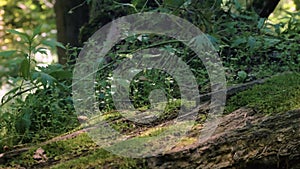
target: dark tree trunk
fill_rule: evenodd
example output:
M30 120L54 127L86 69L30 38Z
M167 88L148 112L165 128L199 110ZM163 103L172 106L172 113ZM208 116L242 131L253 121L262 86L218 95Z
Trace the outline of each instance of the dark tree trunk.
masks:
M57 40L65 45L68 44L77 47L81 45L78 40L80 29L84 24L88 22L89 18L89 11L88 6L85 1L86 0L56 0L54 7L56 15L57 35ZM66 52L64 49L58 48L58 51L59 63L64 64L65 64L67 60L65 52ZM71 12L69 11L72 10Z
M254 0L252 4L252 6L257 14L261 17L264 18L268 18L269 16L274 10L278 4L280 0Z
M129 6L124 6L116 5L116 2L121 3L130 3L131 0L118 0L114 1L104 0L92 0L91 2L89 12L90 10L90 16L88 24L84 25L84 26L81 31L79 36L79 40L80 42L84 42L88 40L96 31L106 24L119 17L125 16L131 14L132 14L132 10Z
M299 11L300 9L300 0L294 0L294 2L296 6L296 10Z

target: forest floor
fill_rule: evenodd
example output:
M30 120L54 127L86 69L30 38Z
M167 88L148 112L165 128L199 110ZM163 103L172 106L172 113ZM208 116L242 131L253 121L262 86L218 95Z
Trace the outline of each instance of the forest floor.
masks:
M173 146L166 152L158 157L138 158L120 157L102 148L91 139L87 131L93 128L87 126L65 134L42 143L34 145L16 148L8 151L0 155L0 168L113 168L171 168L171 166L177 166L177 168L193 168L196 166L207 166L202 168L238 168L247 164L246 169L250 165L261 164L257 160L272 156L269 160L273 160L272 167L283 168L294 168L298 166L290 163L295 163L295 159L300 159L299 155L300 145L299 141L300 134L299 125L295 126L299 121L300 111L292 111L300 108L300 75L295 73L286 73L269 78L265 82L260 81L256 84L250 84L251 88L240 91L236 88L231 90L238 90L231 94L226 103L225 112L221 118L221 122L213 135L204 143L199 142L200 132L203 127L203 117L209 111L210 105L209 101L203 103L199 112L199 116L191 130L174 146ZM125 139L137 137L150 137L158 135L167 129L173 126L174 122L172 118L155 125L147 126L134 126L127 120L123 118L116 112L112 111L104 115L111 125L115 126L127 136ZM274 149L280 149L279 152L285 150L285 158L279 158ZM267 138L274 140L276 142L269 142ZM249 145L249 139L255 137ZM279 147L290 147L285 149ZM291 161L286 160L288 156ZM285 140L291 140L286 143ZM283 122L279 122L281 118ZM203 160L199 157L203 156ZM293 157L290 156L293 152Z

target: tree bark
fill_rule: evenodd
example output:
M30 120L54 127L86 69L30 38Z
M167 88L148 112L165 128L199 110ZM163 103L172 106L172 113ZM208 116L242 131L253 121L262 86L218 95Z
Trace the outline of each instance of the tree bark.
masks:
M178 168L225 169L225 168L236 169L300 169L300 163L300 110L294 110L283 113L265 117L250 109L242 108L224 117L221 123L214 134L206 141L202 143L196 143L183 148L175 148L166 154L158 157L152 157L147 160L150 168ZM198 135L196 131L193 135Z
M132 10L130 7L122 5L116 5L116 2L122 4L130 3L130 0L118 0L114 1L106 0L92 0L91 2L89 12L90 10L90 16L88 24L84 25L84 26L81 30L79 37L79 41L81 42L85 42L99 29L106 24L117 18L131 14L132 14L131 10Z
M264 18L268 18L270 14L274 11L280 0L254 0L252 4L252 6L257 14L261 17Z
M296 10L299 11L300 9L300 0L294 0L295 6L296 6Z
M56 15L57 36L57 40L65 45L69 44L73 47L77 47L81 45L78 38L79 36L80 29L84 24L88 22L89 18L89 10L85 0L56 0L56 2L54 6L54 8ZM63 48L58 48L58 57L59 63L64 64L65 64L68 58L66 58L66 52Z

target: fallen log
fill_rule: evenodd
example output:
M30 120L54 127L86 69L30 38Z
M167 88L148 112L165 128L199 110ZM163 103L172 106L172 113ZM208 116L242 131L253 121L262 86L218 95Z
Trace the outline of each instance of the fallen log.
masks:
M156 157L151 157L147 159L148 165L151 168L158 168L162 169L169 168L176 168L223 169L227 168L234 169L300 169L300 110L294 110L283 113L266 116L259 115L258 113L250 109L242 108L223 117L219 126L213 135L205 142L190 145L184 149L177 149L175 148L169 152Z

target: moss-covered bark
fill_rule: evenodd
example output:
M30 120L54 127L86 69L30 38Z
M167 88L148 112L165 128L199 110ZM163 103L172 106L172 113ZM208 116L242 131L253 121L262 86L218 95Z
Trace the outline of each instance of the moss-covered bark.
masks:
M296 169L300 167L300 145L299 141L300 137L300 110L290 111L266 117L260 116L254 111L250 109L246 109L242 108L224 117L221 123L212 137L207 141L203 143L197 143L193 145L189 145L186 150L176 149L168 154L157 157L150 158L147 160L150 168L185 168L218 169L222 168L239 169Z

